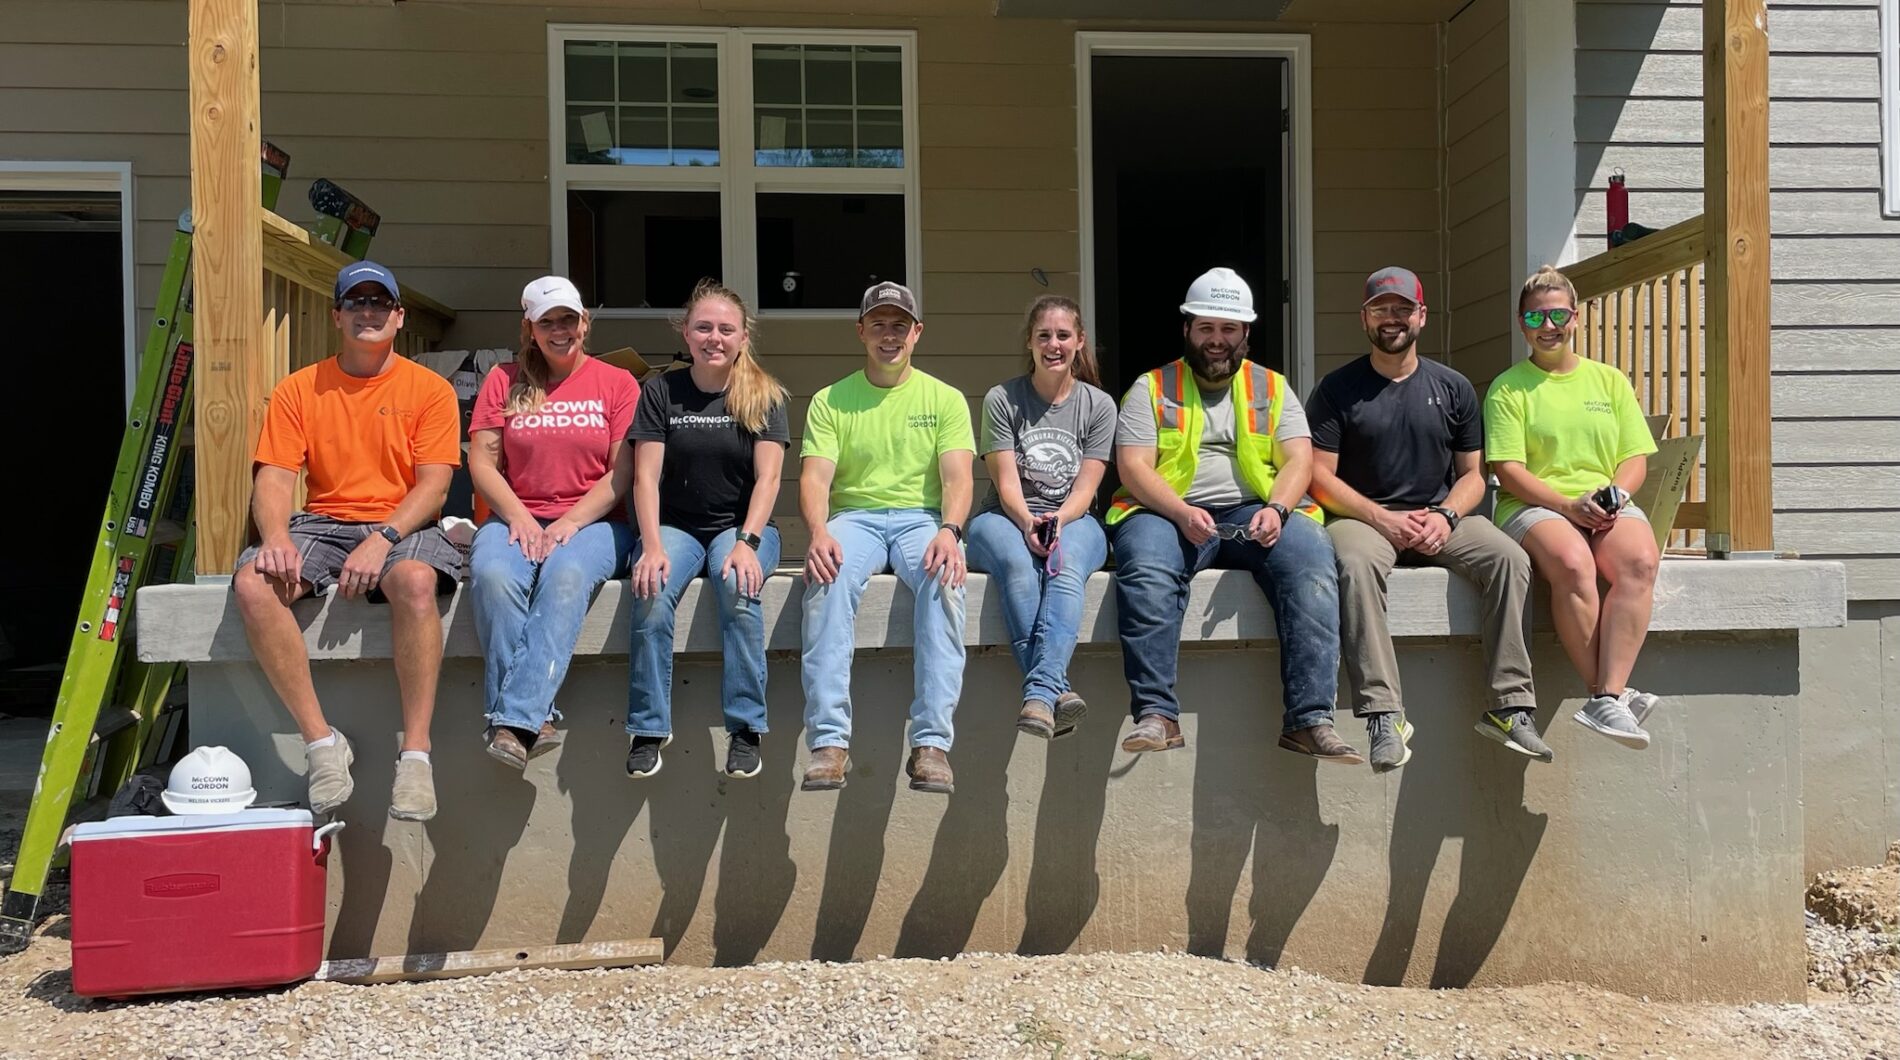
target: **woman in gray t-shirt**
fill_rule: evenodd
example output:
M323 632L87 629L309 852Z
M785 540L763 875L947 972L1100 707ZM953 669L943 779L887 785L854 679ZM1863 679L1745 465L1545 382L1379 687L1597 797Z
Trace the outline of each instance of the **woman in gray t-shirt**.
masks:
M1068 735L1086 710L1086 702L1069 687L1066 671L1078 636L1085 582L1105 561L1108 547L1102 526L1089 509L1112 453L1116 422L1115 401L1099 387L1099 376L1076 302L1054 295L1041 297L1027 311L1023 335L1031 372L993 387L985 398L981 450L992 480L991 491L967 530L970 569L989 573L1002 595L1012 649L1025 674L1024 698L1017 729L1045 739Z

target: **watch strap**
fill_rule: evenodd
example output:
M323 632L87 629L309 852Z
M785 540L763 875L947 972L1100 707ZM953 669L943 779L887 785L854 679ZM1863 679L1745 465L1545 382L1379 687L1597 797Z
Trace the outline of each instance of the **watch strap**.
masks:
M762 540L761 536L740 530L736 536L738 541L745 544L749 547L756 551L762 544Z
M960 544L964 539L964 532L962 526L953 522L946 521L940 524L940 529L946 529L950 531Z

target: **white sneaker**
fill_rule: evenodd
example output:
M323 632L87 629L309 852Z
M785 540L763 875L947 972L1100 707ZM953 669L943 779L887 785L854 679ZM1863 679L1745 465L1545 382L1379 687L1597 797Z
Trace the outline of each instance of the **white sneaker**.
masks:
M1632 749L1646 749L1650 740L1649 734L1641 728L1625 702L1628 692L1618 696L1599 695L1591 697L1572 717L1580 724Z
M1648 718L1660 701L1660 697L1654 694L1637 690L1633 688L1625 688L1624 701L1639 726L1645 724Z

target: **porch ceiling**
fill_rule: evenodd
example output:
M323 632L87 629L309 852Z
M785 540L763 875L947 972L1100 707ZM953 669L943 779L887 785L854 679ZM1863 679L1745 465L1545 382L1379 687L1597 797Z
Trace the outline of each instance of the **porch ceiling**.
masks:
M995 0L998 17L1240 22L1245 21L1430 23L1447 20L1469 0L1198 0L1184 5L1175 0Z

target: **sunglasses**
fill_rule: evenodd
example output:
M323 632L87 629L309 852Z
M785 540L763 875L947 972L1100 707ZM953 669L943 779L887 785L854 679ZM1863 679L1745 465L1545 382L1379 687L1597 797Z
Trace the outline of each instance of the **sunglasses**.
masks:
M399 303L384 296L354 296L341 299L338 303L338 308L347 312L366 310L376 312L390 312L399 307Z
M1564 327L1576 316L1575 309L1553 308L1545 310L1528 310L1520 314L1524 328L1535 329L1543 327L1546 320L1558 327Z

